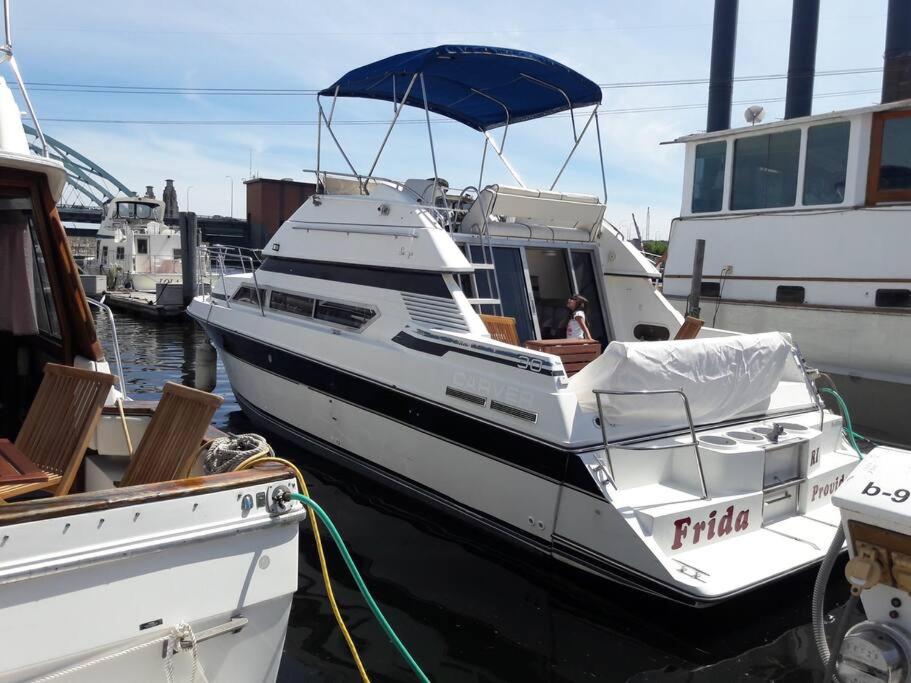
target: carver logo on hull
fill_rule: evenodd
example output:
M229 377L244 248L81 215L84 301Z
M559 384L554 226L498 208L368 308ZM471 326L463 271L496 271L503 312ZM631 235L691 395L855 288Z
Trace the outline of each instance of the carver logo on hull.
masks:
M680 518L674 521L674 540L671 546L671 550L677 550L683 547L685 543L692 545L696 545L703 541L725 536L746 530L749 525L749 509L745 509L735 513L735 508L731 504L722 515L718 516L718 511L714 510L710 512L707 519L694 522L690 516Z

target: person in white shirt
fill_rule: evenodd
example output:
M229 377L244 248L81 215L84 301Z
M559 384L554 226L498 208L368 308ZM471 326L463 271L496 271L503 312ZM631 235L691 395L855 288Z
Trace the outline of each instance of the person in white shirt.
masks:
M587 325L584 310L588 302L586 298L578 294L568 298L566 306L571 311L571 316L566 328L566 337L569 339L592 339L589 329Z

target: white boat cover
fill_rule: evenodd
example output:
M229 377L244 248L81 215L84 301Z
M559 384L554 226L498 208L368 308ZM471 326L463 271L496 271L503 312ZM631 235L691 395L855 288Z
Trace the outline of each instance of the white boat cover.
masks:
M769 410L812 405L814 400L806 385L804 372L796 358L790 336L779 332L688 340L656 342L610 343L603 354L570 379L569 386L577 395L580 404L591 409L598 409L593 389L636 392L673 389L683 390L689 402L694 424L711 424L746 415L760 415ZM687 424L682 398L676 394L643 396L602 395L603 415L611 427L627 427L620 430L627 437L629 432L655 431Z

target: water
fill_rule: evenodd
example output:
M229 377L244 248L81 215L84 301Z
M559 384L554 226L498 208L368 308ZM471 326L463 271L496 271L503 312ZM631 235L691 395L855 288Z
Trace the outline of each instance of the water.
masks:
M397 632L434 682L450 683L627 681L648 682L821 681L823 675L808 622L814 571L809 571L719 607L700 610L676 607L567 568L479 532L420 503L304 451L272 435L267 435L279 454L299 464L314 496L334 519L366 581ZM310 533L302 530L299 577L279 681L354 681L358 678L328 605ZM195 349L205 338L190 322L160 324L117 315L117 326L129 395L138 398L157 398L165 381L195 384ZM374 682L415 680L377 625L328 539L326 547L338 603ZM236 404L223 368L218 364L215 391L226 398L215 419L220 428L240 434L253 429ZM848 596L840 564L834 569L828 595L840 602ZM106 322L98 317L99 331L108 350Z

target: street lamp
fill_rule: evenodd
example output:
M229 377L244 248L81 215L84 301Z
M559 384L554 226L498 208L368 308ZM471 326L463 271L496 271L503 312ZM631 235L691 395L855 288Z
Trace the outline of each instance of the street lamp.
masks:
M229 217L233 218L233 177L229 175L226 175L225 178L230 180L230 208Z
M190 210L190 201L189 203L190 190L195 186L188 186L186 189L186 211L189 212Z

